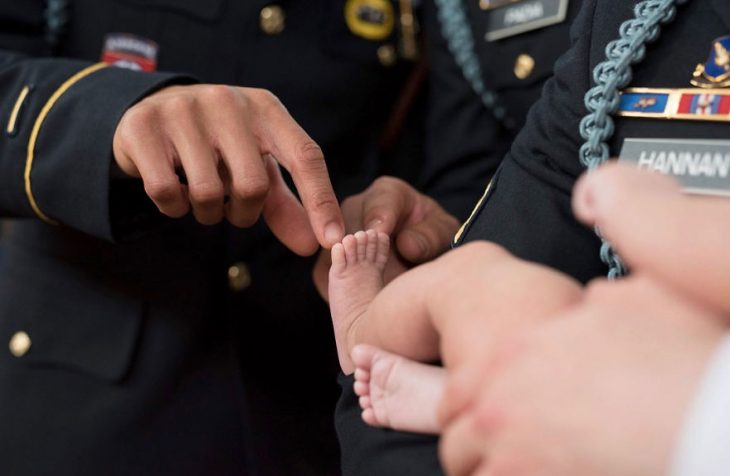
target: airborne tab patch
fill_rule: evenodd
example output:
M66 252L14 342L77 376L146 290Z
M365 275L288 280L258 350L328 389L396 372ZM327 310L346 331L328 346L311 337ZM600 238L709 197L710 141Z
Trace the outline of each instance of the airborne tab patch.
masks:
M157 59L159 47L156 42L130 34L122 33L113 33L106 36L101 60L105 63L114 66L138 71L151 72L157 70Z

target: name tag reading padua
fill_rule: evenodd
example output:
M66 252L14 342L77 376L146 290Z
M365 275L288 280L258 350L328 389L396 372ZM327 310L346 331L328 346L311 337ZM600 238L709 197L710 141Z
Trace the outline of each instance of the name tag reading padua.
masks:
M569 0L494 0L487 2L490 12L488 18L485 39L489 42L498 40L563 22L566 17Z
M627 139L624 143L619 160L635 163L640 169L657 172L675 177L681 184L685 192L709 195L730 196L730 140L697 140L657 139Z

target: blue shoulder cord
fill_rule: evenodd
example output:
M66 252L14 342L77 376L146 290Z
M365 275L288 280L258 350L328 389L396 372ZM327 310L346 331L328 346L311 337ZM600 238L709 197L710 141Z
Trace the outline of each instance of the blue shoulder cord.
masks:
M515 126L514 122L507 114L507 110L501 103L496 93L486 87L483 81L481 68L475 51L473 34L463 5L462 0L434 0L437 7L437 13L443 36L447 40L448 47L464 76L482 101L485 106L506 128L512 130Z
M619 29L620 38L609 43L606 48L606 61L597 65L593 72L593 79L597 85L585 94L585 106L589 112L580 123L580 135L586 141L580 148L580 161L589 171L593 171L608 160L610 154L607 142L615 133L614 121L611 116L618 109L620 98L620 91L629 84L633 77L632 65L644 60L646 53L646 45L659 37L662 24L672 21L676 14L676 6L688 0L643 0L634 7L635 17L623 23ZM602 242L600 254L602 260L609 268L608 279L616 279L626 274L626 267L619 256L596 228L596 232Z
M46 41L52 50L57 46L63 33L68 20L68 15L67 10L69 0L47 0L47 6L44 15L46 23Z

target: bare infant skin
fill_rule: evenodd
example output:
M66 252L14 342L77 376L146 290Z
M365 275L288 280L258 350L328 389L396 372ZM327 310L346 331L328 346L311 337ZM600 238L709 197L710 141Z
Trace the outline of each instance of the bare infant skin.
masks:
M556 312L576 302L582 290L577 282L545 267L518 260L498 246L487 243L474 243L450 252L436 260L406 272L384 287L383 272L388 258L389 242L387 235L370 230L349 235L333 248L329 284L330 304L341 366L345 373L355 372L355 391L359 396L365 422L374 426L387 426L401 431L439 433L436 410L442 395L447 376L445 368L421 364L441 360L440 337L466 322L473 322L475 313L490 319L479 319L487 324L474 334L473 348L482 349L500 336L507 334L547 313Z

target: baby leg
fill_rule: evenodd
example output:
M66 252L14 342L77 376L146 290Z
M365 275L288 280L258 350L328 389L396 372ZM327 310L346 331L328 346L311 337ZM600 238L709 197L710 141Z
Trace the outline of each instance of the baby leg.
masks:
M355 344L368 343L419 361L432 361L439 359L438 336L429 318L426 297L438 283L439 275L427 264L404 273L383 288L383 271L388 254L389 241L387 235L370 230L346 237L341 244L333 247L329 290L330 304L341 367L346 374L354 370L350 358L350 353Z
M350 335L354 324L365 315L372 301L384 286L383 273L388 256L389 246L389 237L382 233L377 233L373 229L346 236L340 244L336 244L332 249L332 266L330 270L329 285L330 306L335 334L339 361L344 372L349 374L353 369L350 357L351 346Z
M437 408L443 394L446 380L446 371L443 367L432 366L416 362L369 345L359 345L353 349L352 357L356 366L355 375L355 392L360 398L363 420L371 426L386 427L401 431L434 434L438 434L440 429L437 420Z

